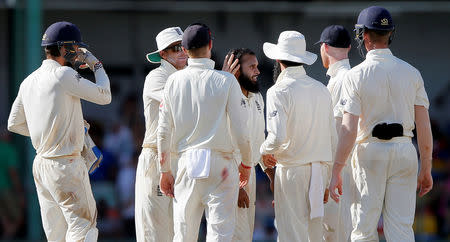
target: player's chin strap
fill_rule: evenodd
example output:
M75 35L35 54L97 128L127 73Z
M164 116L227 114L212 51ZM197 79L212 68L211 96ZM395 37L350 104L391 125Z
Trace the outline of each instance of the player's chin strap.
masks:
M358 44L357 48L360 55L363 59L365 59L367 52L365 51L364 38L364 32L365 28L364 25L357 24L356 26L355 24L355 39ZM392 42L394 37L395 30L392 30L391 35L390 33L389 40L388 44L389 46Z
M357 24L355 27L354 32L355 30L355 39L358 44L357 47L359 53L362 58L365 59L366 55L366 53L364 43L364 29L365 29L364 25Z

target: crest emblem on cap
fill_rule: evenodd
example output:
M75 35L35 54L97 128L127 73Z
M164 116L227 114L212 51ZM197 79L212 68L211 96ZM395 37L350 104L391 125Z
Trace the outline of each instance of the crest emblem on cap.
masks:
M383 18L381 21L381 25L385 25L385 26L389 25L389 22L387 18Z
M42 38L42 40L46 40L47 38L47 34L46 36L45 32Z

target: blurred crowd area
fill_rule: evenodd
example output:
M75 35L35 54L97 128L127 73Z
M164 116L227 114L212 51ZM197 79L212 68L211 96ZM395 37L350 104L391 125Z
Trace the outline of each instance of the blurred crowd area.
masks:
M135 181L137 163L145 131L141 92L135 91L116 99L115 114L111 120L101 121L84 114L91 126L90 131L91 136L103 154L103 160L99 168L90 176L92 188L97 204L99 237L100 241L104 240L119 241L135 241L134 209ZM417 241L450 240L450 123L437 123L431 116L434 142L433 164L434 189L423 198L417 198L416 217L414 227ZM13 142L14 135L8 132L4 126L1 127L0 143L0 214L1 218L0 239L7 240L13 239L26 240L27 236L27 221L26 206L39 201L29 201L24 185L24 171L19 169L32 169L25 166L24 156ZM273 196L269 187L269 180L258 165L257 170L257 195L254 241L275 241L277 235L274 220L274 210L272 206ZM441 98L448 98L449 89L435 100L431 100L431 108L439 108ZM206 232L206 222L204 218L200 230L199 241L204 241ZM383 239L383 226L381 217L378 230ZM270 73L270 67L264 67L262 72ZM263 91L267 89L271 82L265 82ZM34 186L29 189L34 190Z

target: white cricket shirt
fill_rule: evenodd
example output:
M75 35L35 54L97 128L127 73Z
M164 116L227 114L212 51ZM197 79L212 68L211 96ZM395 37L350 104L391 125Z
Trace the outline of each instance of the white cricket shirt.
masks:
M146 77L144 85L143 96L144 112L146 128L144 140L143 145L154 147L158 146L157 145L157 131L159 115L159 105L163 98L163 90L166 83L168 77L172 74L178 70L171 64L165 60L161 58L161 65L157 68L151 71Z
M334 141L337 137L332 110L332 103L331 96L327 88L321 83L308 76L303 67L288 67L280 73L276 83L268 90L266 102L267 112L267 125L268 135L260 149L261 154L275 154L279 166L296 166L318 161L332 162L332 148Z
M337 104L340 99L341 93L342 82L345 74L347 71L351 69L350 62L349 64L349 59L344 59L330 65L326 74L331 77L330 78L327 87L331 94L333 109ZM341 117L342 119L343 114L339 109L335 109L334 116L337 117Z
M214 61L207 58L188 58L188 67L173 74L169 77L165 87L163 101L160 106L160 113L158 125L158 153L169 154L172 138L176 151L180 153L190 149L204 148L222 152L232 153L234 149L232 144L231 135L235 138L245 165L251 166L251 147L247 128L248 110L246 103L238 82L234 76L227 72L214 70ZM170 170L170 159L160 166L162 172Z
M75 70L69 67L62 66L57 62L51 59L47 59L42 62L42 66L32 73L22 82L17 96L12 107L8 122L8 130L23 135L30 137L37 154L45 158L50 158L69 155L76 153L81 152L84 142L84 125L80 99L102 105L109 104L111 100L110 84L109 79L102 67L95 71L96 84L90 81L81 77Z
M405 136L413 137L412 131L415 127L414 120L414 105L423 106L428 109L429 107L429 101L424 87L424 83L420 73L417 69L404 61L394 56L390 50L386 49L376 49L368 52L364 61L347 72L345 76L342 88L342 96L339 104L344 111L360 117L356 142L361 142L370 137L373 127L380 123L399 123L403 125L403 132Z

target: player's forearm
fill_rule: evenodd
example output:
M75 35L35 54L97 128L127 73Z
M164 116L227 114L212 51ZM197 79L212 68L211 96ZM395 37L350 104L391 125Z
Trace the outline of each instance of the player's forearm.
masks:
M270 180L271 181L275 180L274 179L275 172L275 168L266 168L264 171L267 176Z
M261 155L271 154L275 154L279 152L283 143L282 140L284 140L284 135L279 135L277 136L270 132L269 133L266 139L263 143L260 148L260 151Z
M421 106L415 106L415 118L418 144L420 156L421 165L421 169L425 169L431 171L432 163L432 155L433 145L431 128L428 111L425 107Z
M99 89L98 90L99 94L97 98L98 98L98 104L102 104L102 105L111 103L112 96L111 98L110 84L110 80L102 66L95 70L95 75L96 83ZM99 61L100 65L102 64Z
M342 125L339 132L339 136L336 153L334 160L334 165L340 168L341 171L353 147L356 138L357 132L357 124L359 117L346 113L343 119Z

